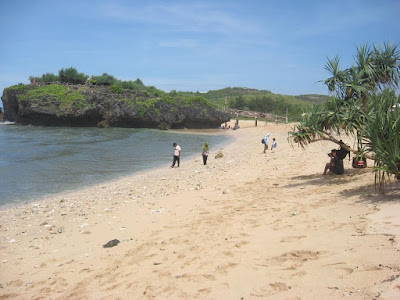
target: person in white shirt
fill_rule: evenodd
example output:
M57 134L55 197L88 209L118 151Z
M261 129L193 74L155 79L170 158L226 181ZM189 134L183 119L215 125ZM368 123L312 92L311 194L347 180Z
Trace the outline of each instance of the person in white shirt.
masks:
M269 133L268 133L264 136L263 140L264 148L264 152L265 154L266 150L268 150L269 137Z
M175 143L173 143L174 150L173 159L173 163L171 167L172 169L175 165L175 163L177 163L177 167L181 166L180 165L180 159L181 147Z

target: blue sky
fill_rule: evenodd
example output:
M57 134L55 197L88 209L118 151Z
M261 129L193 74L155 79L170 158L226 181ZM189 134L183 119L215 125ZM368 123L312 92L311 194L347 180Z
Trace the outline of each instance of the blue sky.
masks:
M356 47L364 43L381 44L385 42L400 43L400 1L381 0L293 1L251 1L142 1L105 0L31 1L0 1L0 89L20 82L27 83L30 75L39 76L48 72L56 74L61 68L74 67L87 75L100 75L105 72L123 80L134 80L139 77L146 85L153 85L162 90L195 91L203 92L228 87L245 87L270 90L275 93L294 95L313 93L327 94L327 88L317 81L329 77L324 68L327 57L341 56L343 69L351 65Z

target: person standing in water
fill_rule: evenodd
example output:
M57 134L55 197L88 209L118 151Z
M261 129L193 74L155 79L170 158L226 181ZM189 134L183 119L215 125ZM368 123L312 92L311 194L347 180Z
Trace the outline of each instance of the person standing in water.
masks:
M173 159L173 163L171 167L172 169L175 165L175 163L177 163L177 167L181 166L180 165L180 161L181 147L175 143L173 143L174 150Z
M206 142L203 147L202 151L203 163L205 166L207 163L207 161L209 153L209 147L208 142Z

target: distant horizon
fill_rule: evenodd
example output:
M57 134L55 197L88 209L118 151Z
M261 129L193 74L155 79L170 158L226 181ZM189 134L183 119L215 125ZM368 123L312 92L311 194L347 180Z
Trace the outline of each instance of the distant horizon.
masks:
M86 74L97 75L108 73L121 80L134 80L140 78L146 86L154 86L166 92L173 90L181 91L202 92L230 87L247 87L259 90L269 90L275 94L290 95L320 94L328 95L328 89L321 81L331 76L324 68L327 58L341 57L341 70L353 65L356 46L389 43L400 45L400 27L397 20L400 9L400 1L392 0L381 1L369 0L339 0L332 2L314 0L294 1L283 0L278 2L258 0L244 1L212 0L192 1L173 0L169 1L153 0L146 1L104 0L95 1L79 0L64 1L40 0L35 1L15 0L0 2L0 33L3 43L0 52L0 94L5 87L21 83L27 83L29 76L40 76L47 72L55 74L62 68L73 67Z

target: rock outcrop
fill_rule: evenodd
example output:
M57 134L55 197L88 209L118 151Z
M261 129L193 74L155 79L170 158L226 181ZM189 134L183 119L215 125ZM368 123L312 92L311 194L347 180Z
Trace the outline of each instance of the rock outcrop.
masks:
M168 129L173 128L217 128L222 123L229 121L230 116L213 108L204 98L196 97L181 99L177 96L173 97L168 94L161 95L145 90L127 90L117 93L113 93L111 88L102 86L67 85L57 84L41 85L25 85L21 84L4 89L2 99L4 107L4 120L10 121L25 125L62 126L123 127Z

